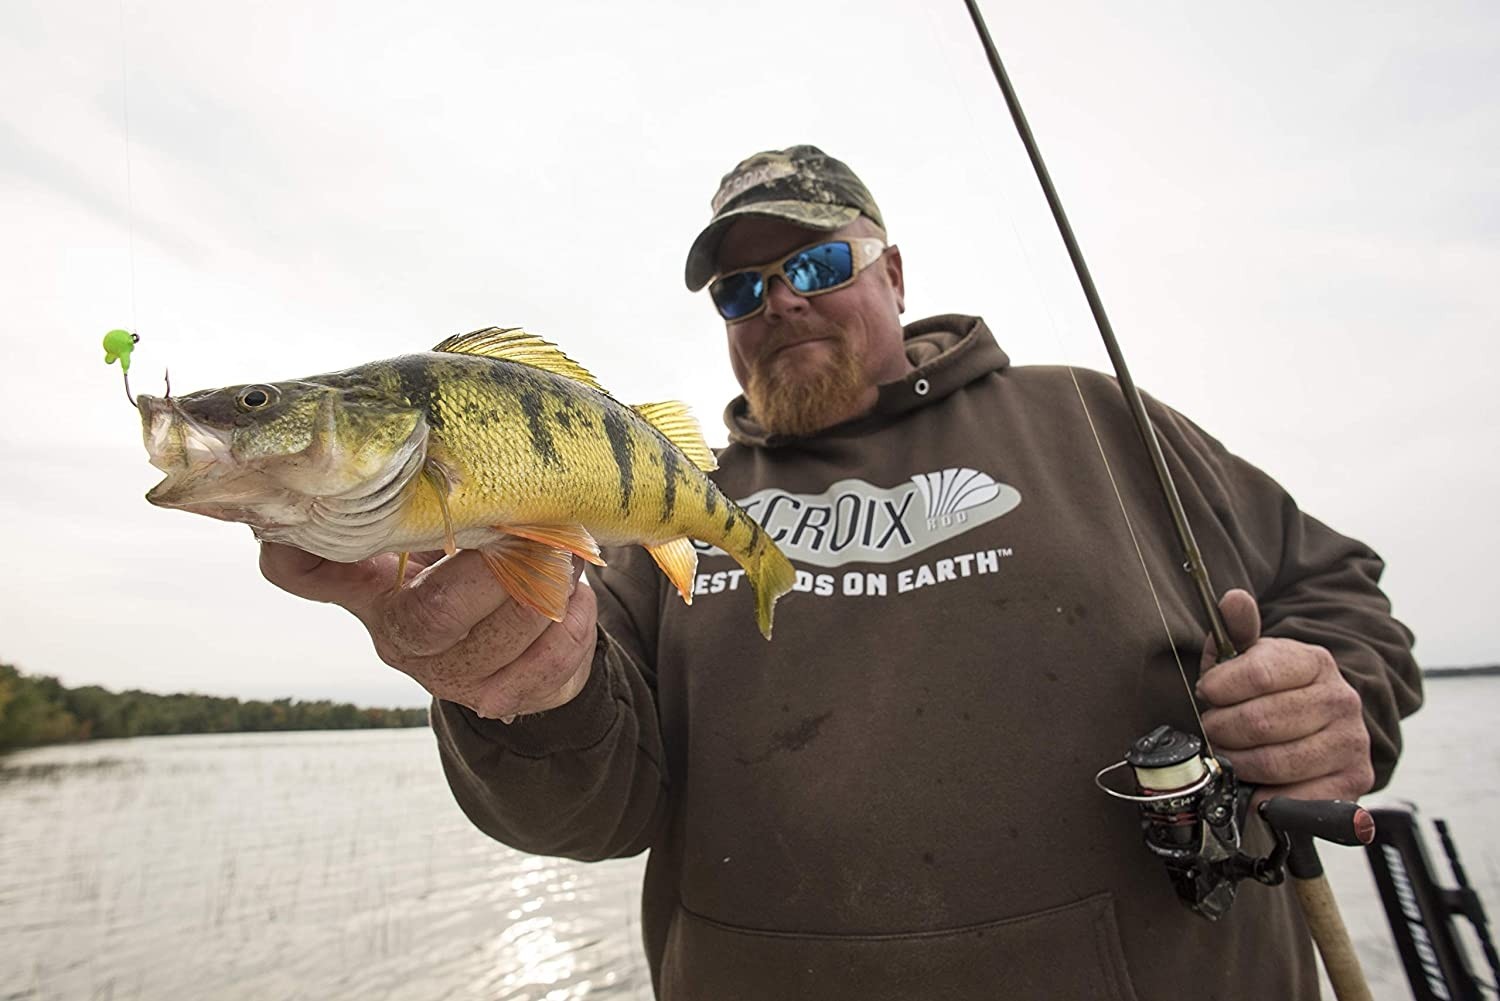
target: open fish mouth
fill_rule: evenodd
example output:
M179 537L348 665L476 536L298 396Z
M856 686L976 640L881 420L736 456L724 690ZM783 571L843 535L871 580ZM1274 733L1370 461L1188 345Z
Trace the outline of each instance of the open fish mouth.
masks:
M209 428L195 421L172 400L142 394L138 399L144 442L152 465L168 474L146 494L147 500L158 506L191 509L207 492L220 493L226 480L233 478L240 468L233 455L228 433Z
M143 394L137 399L143 426L143 437L152 465L169 474L198 468L211 463L234 463L228 434L204 426L195 421L172 400Z
M139 396L143 438L151 463L167 475L145 494L152 505L248 524L261 532L304 525L310 521L336 524L344 534L359 534L372 525L381 525L400 512L407 486L426 460L427 425L418 417L394 453L361 456L341 441L335 429L335 398L327 395L318 408L317 428L299 450L249 456L234 450L235 429L199 419L186 406L168 397Z

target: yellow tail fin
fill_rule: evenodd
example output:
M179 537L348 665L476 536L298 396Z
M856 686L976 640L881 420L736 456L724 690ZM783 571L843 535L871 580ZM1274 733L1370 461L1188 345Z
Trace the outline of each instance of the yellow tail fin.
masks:
M744 569L753 589L755 597L757 624L762 634L767 640L771 639L774 608L779 597L792 589L796 579L796 572L793 564L757 525L750 549L743 560L736 557Z

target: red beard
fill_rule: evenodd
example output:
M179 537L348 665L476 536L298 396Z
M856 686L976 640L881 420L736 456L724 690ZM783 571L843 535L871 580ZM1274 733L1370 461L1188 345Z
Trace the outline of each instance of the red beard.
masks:
M863 368L840 327L826 324L808 325L800 324L789 325L767 340L758 358L752 363L745 391L752 415L767 432L803 437L855 416L862 396L869 389ZM779 356L781 348L821 338L831 353L811 363Z

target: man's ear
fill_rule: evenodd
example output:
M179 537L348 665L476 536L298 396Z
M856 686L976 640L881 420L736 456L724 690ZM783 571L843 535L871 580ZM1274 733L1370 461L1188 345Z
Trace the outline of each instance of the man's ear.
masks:
M898 313L904 312L905 308L904 297L904 278L903 267L900 249L895 245L891 245L882 257L882 264L886 271L888 281L895 294Z

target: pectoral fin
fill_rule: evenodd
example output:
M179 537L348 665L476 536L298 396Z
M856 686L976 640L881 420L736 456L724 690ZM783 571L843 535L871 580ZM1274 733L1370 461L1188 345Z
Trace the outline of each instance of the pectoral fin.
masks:
M697 568L697 553L686 536L657 545L645 547L660 568L677 589L686 604L691 605L694 576Z
M572 585L572 553L529 539L512 535L482 547L478 551L497 580L513 599L554 621L561 621L567 606Z
M445 468L434 460L428 459L422 469L422 476L433 490L440 507L444 523L444 548L446 555L451 556L457 552L457 548L451 514L447 501L449 492L452 488L452 480Z
M567 525L542 525L496 526L501 531L548 546L567 551L597 566L607 565L600 555L599 545L581 524Z

